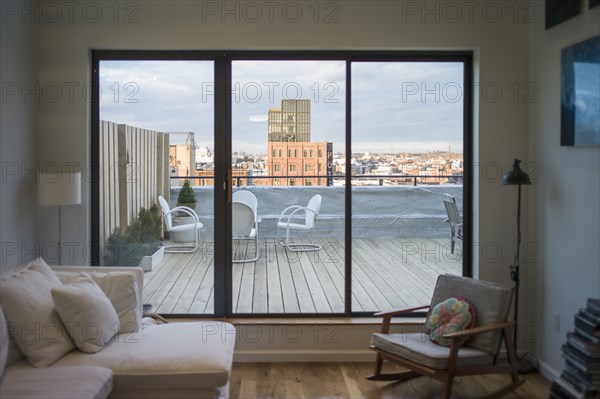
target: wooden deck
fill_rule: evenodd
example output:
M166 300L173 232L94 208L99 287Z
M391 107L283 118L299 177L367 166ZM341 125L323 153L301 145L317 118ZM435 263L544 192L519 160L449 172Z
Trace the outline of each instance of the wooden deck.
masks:
M256 313L285 314L293 313L318 314L344 313L344 240L319 239L322 249L317 252L291 252L278 245L274 239L260 240L261 254L256 263L233 263L233 309L235 313L246 314ZM461 246L451 255L448 240L441 239L354 239L352 243L353 249L352 311L374 311L425 304L429 302L437 276L445 273L462 274ZM152 311L162 314L211 314L214 307L213 282L214 260L212 242L206 241L195 254L166 254L162 262L151 271L145 273L144 288L144 302L154 305ZM243 241L234 242L234 258L250 257L254 252L254 244Z

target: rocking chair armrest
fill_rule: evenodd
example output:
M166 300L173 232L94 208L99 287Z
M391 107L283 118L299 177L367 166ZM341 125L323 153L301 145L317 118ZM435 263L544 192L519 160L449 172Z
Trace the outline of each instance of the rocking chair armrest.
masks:
M449 339L455 339L462 338L473 335L480 334L503 329L511 327L514 325L514 321L505 321L507 322L488 324L456 332L444 334L443 337Z
M383 317L382 323L380 331L382 333L389 333L391 322L392 317L398 315L411 312L417 310L426 309L430 307L430 305L424 305L416 307L400 309L376 313L372 316L379 317Z

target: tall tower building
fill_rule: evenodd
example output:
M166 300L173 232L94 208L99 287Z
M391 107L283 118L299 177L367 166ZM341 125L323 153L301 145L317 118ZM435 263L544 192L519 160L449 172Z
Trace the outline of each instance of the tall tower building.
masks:
M280 108L269 108L268 129L268 165L269 175L273 176L267 184L276 186L285 185L293 186L297 185L306 186L325 186L332 185L333 142L311 142L310 121L310 100L282 100Z
M269 109L268 120L268 142L310 142L310 100L306 99L298 100L282 100L281 104L281 108L273 108Z

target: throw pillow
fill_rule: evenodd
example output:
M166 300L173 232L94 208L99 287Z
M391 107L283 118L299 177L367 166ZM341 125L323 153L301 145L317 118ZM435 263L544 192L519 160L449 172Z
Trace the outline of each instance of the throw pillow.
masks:
M464 298L459 297L457 298L450 298L442 302L435 306L428 317L426 326L430 333L431 341L442 346L451 346L452 339L446 339L442 336L449 333L461 331L469 328L475 326L475 311L473 305ZM463 344L467 341L464 339Z
M66 272L55 272L63 284L67 284L74 279L84 276L90 277L100 288L109 299L118 315L120 326L119 333L122 334L138 332L142 322L142 312L137 299L139 295L137 282L134 274L127 271L113 271L109 272L82 272L78 273Z
M111 302L95 282L86 275L72 280L67 284L52 289L52 297L57 311L70 336L76 345L82 352L93 353L100 351L119 331L119 318Z
M47 367L75 348L52 303L51 288L59 287L61 283L50 268L41 258L26 266L0 279L0 298L7 321L10 325L9 333L15 340L16 344L25 355L31 364L37 367Z
M5 317L1 307L0 308L0 382L1 382L7 362L8 356L8 335Z

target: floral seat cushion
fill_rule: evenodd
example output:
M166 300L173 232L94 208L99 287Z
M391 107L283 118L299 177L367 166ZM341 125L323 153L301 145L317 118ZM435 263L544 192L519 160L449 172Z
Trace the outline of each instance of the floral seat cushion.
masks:
M450 346L453 340L443 338L443 335L464 330L475 326L475 310L472 304L462 297L457 298L453 297L437 304L432 310L427 320L426 327L430 334L431 341L442 346Z

